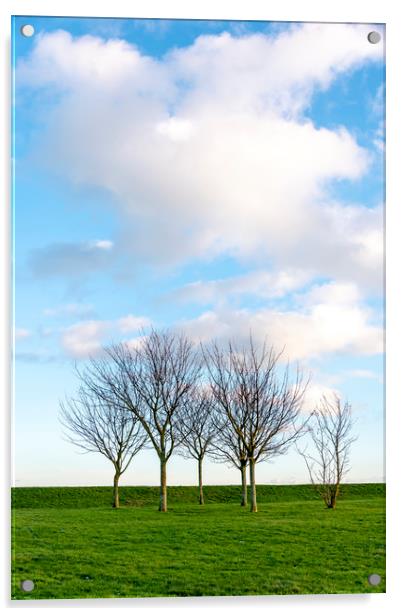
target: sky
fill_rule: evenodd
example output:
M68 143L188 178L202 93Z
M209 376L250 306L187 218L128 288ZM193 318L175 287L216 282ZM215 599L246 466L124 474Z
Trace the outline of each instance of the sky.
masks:
M184 332L195 342L245 340L251 331L255 339L285 349L284 356L311 374L311 386L304 405L306 414L324 394L335 393L352 405L357 441L353 444L349 481L383 481L383 321L384 98L385 94L384 31L380 25L34 17L13 19L14 112L13 160L14 280L14 485L105 485L111 483L112 465L99 454L82 454L63 438L58 403L77 388L72 366L100 353L104 345L119 341L134 342L146 328L175 328ZM309 476L298 453L294 451L257 467L257 483L306 483ZM158 458L152 450L137 455L120 483L155 486L159 480ZM173 455L168 467L168 484L196 484L196 463ZM238 470L206 461L205 484L238 483ZM382 33L382 41L374 46L366 38L371 29ZM19 30L27 22L35 27L34 37L24 38Z

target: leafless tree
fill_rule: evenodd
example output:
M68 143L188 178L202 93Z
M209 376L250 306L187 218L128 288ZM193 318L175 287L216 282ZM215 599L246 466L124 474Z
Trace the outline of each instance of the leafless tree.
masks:
M186 398L180 412L178 423L178 428L180 436L180 445L179 450L183 457L189 457L197 460L198 466L199 505L204 505L202 469L203 462L206 455L211 451L216 430L212 422L213 400L211 394L207 388L198 385Z
M282 353L275 352L273 348L268 349L265 343L258 349L250 334L249 343L240 349L232 342L222 351L216 343L203 352L211 382L211 388L216 404L226 416L234 437L238 437L247 455L250 475L250 511L257 512L255 472L255 464L286 452L289 447L301 434L306 422L299 422L304 395L308 382L303 376L300 370L296 369L294 380L290 382L289 364L280 373L279 364Z
M68 441L76 445L86 452L99 452L112 462L114 467L113 492L113 507L119 508L119 479L126 470L134 457L144 445L146 439L140 423L130 412L121 408L119 404L111 398L107 400L85 382L85 374L77 371L77 375L82 379L82 383L75 397L71 397L60 403L61 410L60 421L66 430L65 435Z
M242 494L241 499L241 506L247 506L247 453L242 440L238 434L234 431L231 423L228 419L226 413L222 412L222 408L219 407L213 411L212 422L214 426L216 435L211 449L209 455L214 461L222 463L227 463L234 466L240 471L241 475ZM245 426L241 426L243 431Z
M167 463L180 439L177 422L179 410L197 382L200 366L199 358L191 342L183 335L174 332L153 330L147 335L142 336L141 342L134 347L123 344L114 345L106 349L106 357L103 363L92 363L89 369L92 378L96 384L101 380L103 384L102 395L108 400L111 395L117 400L122 408L132 413L141 424L160 461L160 497L159 510L163 512L167 511L167 488L166 471Z
M298 451L304 458L309 474L311 482L316 488L328 508L335 509L341 483L346 474L350 470L349 459L351 445L358 438L352 435L353 422L351 414L351 406L347 401L343 404L338 396L334 394L331 400L323 396L318 407L314 412L308 431L314 447L314 455L309 454L307 448L301 450L298 446Z

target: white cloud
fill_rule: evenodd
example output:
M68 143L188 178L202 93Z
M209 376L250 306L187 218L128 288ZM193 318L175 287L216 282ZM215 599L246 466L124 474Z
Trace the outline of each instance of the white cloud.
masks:
M67 354L75 358L80 359L98 355L102 349L102 339L110 326L107 322L97 321L87 321L75 324L67 328L64 332L62 338L62 345Z
M167 120L156 125L156 131L161 135L167 136L170 140L179 142L188 140L194 133L194 128L193 124L189 121L184 119L179 119L172 117Z
M304 264L313 266L315 257L321 260L316 270L332 277L356 282L364 289L381 293L383 277L383 250L384 246L383 227L383 207L367 208L356 206L344 206L333 203L320 208L320 212L312 222L307 238L306 250L299 252L300 265ZM294 251L293 259L298 255Z
M225 278L205 281L201 280L190 283L176 290L172 294L176 299L195 302L203 304L228 302L231 298L248 295L265 299L281 298L305 285L311 278L311 274L305 271L295 270L272 272L261 270L256 270L246 274Z
M301 360L333 353L343 353L355 355L371 355L381 353L383 349L382 328L372 321L372 313L358 301L358 296L347 285L325 285L319 290L315 289L303 297L301 305L298 309L283 311L273 309L239 310L224 308L205 312L195 319L184 321L179 325L194 339L207 342L213 339L223 339L227 338L246 339L251 332L258 340L265 340L278 349L285 347L284 358ZM329 297L324 297L327 288Z
M367 36L371 26L358 26L335 24L307 24L294 26L274 37L257 34L234 37L226 33L216 36L200 36L191 47L174 51L171 56L173 67L180 77L195 85L192 101L203 104L205 96L213 91L226 108L239 107L257 109L262 109L269 105L287 114L297 112L307 104L313 87L326 89L336 76L369 60L381 59L383 51L383 46L371 46L367 44Z
M93 248L97 248L101 250L111 250L113 247L113 242L109 240L96 240L90 243L90 244Z
M123 85L127 86L126 80L129 75L144 86L148 82L153 90L153 78L158 71L158 65L148 57L142 56L134 47L123 40L113 39L106 41L100 38L89 35L74 39L67 31L59 30L49 34L42 34L35 39L37 43L34 48L30 59L21 61L19 65L19 76L25 84L35 86L39 83L46 86L52 85L63 91L78 89L99 91L99 87L105 87L112 90ZM64 55L67 49L70 56Z
M14 337L15 335L15 340L19 340L24 339L30 337L31 333L30 331L24 328L15 328Z
M102 353L103 347L109 343L122 333L126 333L141 329L149 325L151 321L145 317L136 317L132 315L128 315L115 320L89 320L80 322L64 329L61 338L62 347L68 356L78 359L84 359L90 356L96 356Z
M131 315L126 316L121 318L117 321L117 326L121 332L126 333L139 330L146 327L150 325L151 321L145 317L139 317Z
M125 342L130 349L134 350L140 348L147 338L147 336L143 335L145 336L137 336L134 338L125 341Z
M308 387L305 394L303 402L303 410L308 413L314 411L320 404L324 396L329 401L333 400L335 396L342 398L341 392L338 390L323 384L315 383L311 383Z
M356 285L349 283L344 283L330 282L319 285L315 285L308 290L304 295L298 296L302 304L309 306L325 305L332 304L340 306L350 305L352 306L358 303L361 299L361 294Z
M368 25L305 24L271 37L257 34L236 37L226 34L199 37L191 46L176 50L159 60L149 58L124 41L104 40L88 36L75 39L63 31L40 36L30 57L19 65L17 81L21 85L58 93L60 103L47 115L48 129L42 142L42 153L54 167L75 182L100 185L115 194L120 205L122 242L144 259L161 264L182 263L194 258L211 259L224 253L260 264L269 261L277 270L299 267L313 270L319 276L341 277L377 290L381 276L382 222L380 212L363 207L334 204L328 200L328 185L337 179L356 180L369 170L371 157L345 128L320 129L303 116L315 91L327 88L339 74L382 58L382 45L367 44Z

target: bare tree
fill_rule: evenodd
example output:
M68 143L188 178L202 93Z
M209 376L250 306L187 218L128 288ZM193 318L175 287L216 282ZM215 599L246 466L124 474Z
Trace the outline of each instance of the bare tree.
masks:
M247 506L247 453L242 440L239 436L233 429L232 425L225 414L220 407L213 412L212 419L216 435L209 456L217 462L224 463L228 463L236 467L241 472L241 483L242 489L241 506ZM245 426L241 426L243 430Z
M119 508L119 481L121 476L126 470L134 457L144 445L146 439L140 423L131 413L121 408L117 401L112 399L106 400L93 386L87 387L85 374L85 373L76 372L83 382L78 391L76 397L67 398L65 402L60 403L61 410L60 419L66 431L65 435L68 441L76 445L86 452L99 452L112 462L115 470L113 482L113 507Z
M159 511L167 512L167 486L166 471L167 463L180 439L177 422L179 410L196 383L200 369L200 362L191 342L183 335L167 331L159 332L152 330L150 334L142 337L141 344L133 348L125 344L113 345L107 349L107 359L101 367L95 365L95 378L102 378L104 385L104 394L107 399L110 389L122 408L131 412L140 422L160 461L160 496ZM117 369L110 369L111 364Z
M293 383L290 382L289 366L285 366L280 373L278 364L282 353L276 353L272 347L268 349L265 342L258 351L251 335L248 344L238 349L233 342L229 342L226 349L222 351L215 342L209 350L203 350L211 381L211 387L216 403L225 414L234 436L239 438L247 456L250 475L250 511L257 512L255 465L262 461L284 453L303 431L306 422L297 423L301 412L304 394L308 383L303 377L302 373L297 368Z
M192 458L198 461L198 470L199 504L203 506L204 502L202 468L204 458L211 450L216 430L212 420L213 400L209 391L204 387L198 386L187 396L180 412L178 424L178 429L181 441L179 449L182 456Z
M340 399L335 393L331 400L323 395L317 409L313 412L312 421L308 429L314 448L314 455L309 454L307 448L303 450L298 448L299 453L303 456L308 470L311 482L316 488L328 508L335 509L341 483L346 473L350 470L349 459L351 444L358 438L351 434L353 423L351 413L351 405L346 401L343 406Z

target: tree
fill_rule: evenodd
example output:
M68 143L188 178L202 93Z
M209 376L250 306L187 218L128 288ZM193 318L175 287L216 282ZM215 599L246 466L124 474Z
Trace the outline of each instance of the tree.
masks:
M264 460L271 459L275 456L285 453L291 444L302 434L306 421L296 425L301 413L304 394L308 383L298 368L291 384L289 366L285 366L279 375L279 363L282 353L275 352L273 348L268 349L265 343L258 349L250 335L248 345L238 349L231 340L223 352L215 342L209 350L203 350L211 382L211 388L216 404L226 416L227 420L234 437L239 439L247 455L250 477L250 511L257 512L255 465Z
M212 421L212 407L213 401L209 391L205 388L197 386L185 400L179 416L178 429L180 436L180 450L182 457L189 457L197 460L198 468L199 504L203 506L204 502L202 470L203 462L205 455L209 453L212 447L214 437L216 433L215 427Z
M352 444L357 438L351 434L353 423L351 413L351 405L346 401L343 406L340 399L335 393L331 399L323 396L318 406L312 414L312 422L308 429L315 451L313 455L309 454L307 448L303 450L298 449L299 453L303 456L308 470L311 482L316 488L328 508L335 509L339 494L341 482L346 474L350 469L349 462L350 449Z
M92 382L88 386L85 373L76 371L82 382L75 397L68 398L65 402L60 402L61 412L60 419L62 424L67 431L65 435L69 441L87 452L99 452L112 462L114 467L113 494L113 507L119 508L119 481L121 476L127 469L133 458L141 449L144 445L146 440L140 422L130 413L120 407L117 400L113 400L112 395L107 401L97 388L93 386L96 384Z
M197 383L200 367L199 359L191 342L183 335L168 331L160 332L152 330L150 334L142 337L141 343L133 348L124 343L107 348L108 361L117 367L118 380L114 374L110 375L107 368L103 370L103 377L106 384L106 395L110 387L122 407L132 413L140 422L160 461L160 496L159 511L167 512L167 463L180 440L178 428L178 415L185 400Z
M213 442L213 447L210 452L210 457L217 462L228 463L236 467L241 472L241 481L242 489L241 506L247 506L247 453L244 446L243 441L233 429L232 425L225 414L220 407L212 414L212 420L215 430L216 436Z

